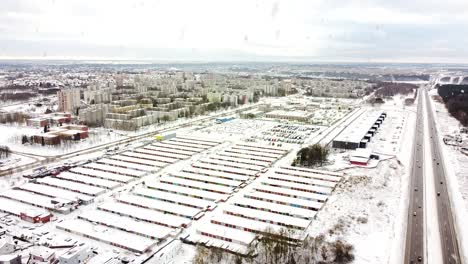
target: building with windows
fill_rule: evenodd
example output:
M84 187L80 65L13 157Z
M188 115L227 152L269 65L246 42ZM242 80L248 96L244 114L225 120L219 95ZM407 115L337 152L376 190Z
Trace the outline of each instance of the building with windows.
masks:
M58 110L61 111L70 112L74 112L75 109L79 107L81 103L80 100L80 89L76 88L71 88L73 89L63 89L57 93L58 99Z

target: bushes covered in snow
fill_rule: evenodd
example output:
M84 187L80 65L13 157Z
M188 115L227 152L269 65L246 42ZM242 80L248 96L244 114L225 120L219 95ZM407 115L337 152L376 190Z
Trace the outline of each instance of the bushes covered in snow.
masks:
M354 247L342 239L330 240L324 235L320 235L316 237L308 237L300 243L293 243L287 238L289 231L285 229L275 234L272 230L268 230L268 235L257 236L257 243L252 244L249 249L250 253L248 256L243 256L234 254L215 247L207 248L203 246L198 246L192 263L197 264L219 263L252 264L262 264L266 263L275 264L305 264L314 263L318 264L345 263L351 262L354 258Z

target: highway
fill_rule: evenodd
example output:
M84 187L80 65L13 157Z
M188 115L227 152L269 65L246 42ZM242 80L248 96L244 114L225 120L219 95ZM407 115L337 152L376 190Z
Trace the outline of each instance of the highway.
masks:
M408 219L407 226L405 254L405 263L416 263L424 261L424 237L424 175L423 171L424 143L424 127L422 111L422 97L420 93L418 96L417 117L416 121L415 140L413 147L409 196Z
M443 263L450 264L454 264L461 263L459 248L456 229L452 212L452 208L450 200L449 191L447 187L446 174L437 128L429 97L426 89L421 89L426 99L426 108L429 131L432 161L427 161L432 163L435 186L435 193L431 194L436 196L437 215L439 224L439 230L441 241Z
M432 263L425 256L427 246L425 242L426 236L425 232L427 223L424 217L424 208L430 204L425 203L424 197L436 197L436 209L439 226L434 228L439 230L441 250L442 254L441 258L444 264L460 264L461 262L456 229L453 216L449 193L446 182L446 174L434 115L428 94L425 88L419 88L415 138L413 152L411 172L407 228L405 252L405 258L404 263ZM435 184L435 193L428 192L424 188L425 176L430 177L433 175ZM424 162L432 163L432 174L424 169ZM424 131L424 116L427 116L428 131ZM429 137L429 146L424 147L424 141L425 137ZM424 160L425 151L429 151L430 159ZM435 217L434 215L426 215L426 218ZM423 97L425 100L425 107L423 107Z

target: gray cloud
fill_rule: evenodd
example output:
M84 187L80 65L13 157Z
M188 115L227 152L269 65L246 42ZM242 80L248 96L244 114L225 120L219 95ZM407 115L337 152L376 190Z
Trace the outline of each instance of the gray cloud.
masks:
M3 0L0 12L0 57L97 57L104 58L202 60L344 60L427 60L444 58L448 61L459 61L468 58L468 18L464 17L468 10L468 0L449 0L442 2L434 0L340 0L306 1L269 1L263 2L238 1L238 9L230 11L230 7L236 7L237 2L215 3L208 0L197 1L195 6L186 7L187 2L179 0L174 5L169 1L135 1L49 0L42 1L24 0Z

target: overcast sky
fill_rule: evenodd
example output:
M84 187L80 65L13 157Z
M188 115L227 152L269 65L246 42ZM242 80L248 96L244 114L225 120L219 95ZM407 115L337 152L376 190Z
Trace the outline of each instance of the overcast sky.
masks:
M149 1L123 0L0 0L0 58L16 58L127 59L213 61L302 61L306 62L327 61L357 61L434 62L466 62L468 58L468 0L306 0L302 1L288 0L269 1L263 0L155 0Z

